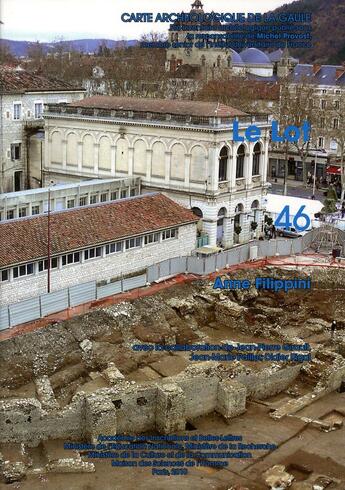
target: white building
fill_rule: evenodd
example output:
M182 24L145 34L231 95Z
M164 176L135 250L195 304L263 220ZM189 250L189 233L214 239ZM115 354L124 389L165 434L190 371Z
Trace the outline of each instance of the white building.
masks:
M224 247L231 247L235 241L247 241L253 235L251 222L258 222L258 231L262 222L263 199L267 191L266 184L269 125L267 116L253 116L219 103L210 102L94 96L66 106L50 105L45 113L45 131L46 145L45 166L43 170L45 181L55 180L68 182L85 179L133 176L141 177L143 192L161 191L185 207L192 209L202 220L203 232L208 235L210 246L220 242ZM239 124L239 133L242 137L246 128L254 122L261 130L261 138L255 143L233 141L233 123L235 119ZM234 233L235 228L239 231L238 225L242 228L239 235Z
M50 211L57 211L94 204L101 202L106 202L138 195L141 193L140 186L140 178L131 178L105 179L101 180L97 179L82 181L77 183L59 184L52 182L50 187L33 189L9 193L0 194L0 220L10 220L45 213L48 209L48 202L50 194Z
M145 196L139 196L52 213L50 219L51 292L75 285L91 281L108 282L127 276L134 272L143 270L149 266L171 258L190 255L195 248L196 238L196 216L162 194L153 193ZM48 260L48 217L41 215L8 221L0 223L0 306L13 303L42 294L47 292Z
M83 98L85 89L77 89L68 83L59 80L49 79L40 75L34 75L21 69L3 66L0 71L0 192L10 192L40 186L41 182L41 168L43 164L44 153L43 142L43 111L45 103L66 103ZM42 138L39 137L41 131Z

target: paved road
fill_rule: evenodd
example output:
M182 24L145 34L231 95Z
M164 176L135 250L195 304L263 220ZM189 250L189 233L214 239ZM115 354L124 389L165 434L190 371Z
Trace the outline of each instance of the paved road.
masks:
M300 184L296 186L294 185L288 185L288 195L291 196L303 198L311 198L312 192L312 188L306 188ZM269 192L276 194L283 195L284 185L277 183L272 183L272 187L270 188ZM324 198L323 191L317 190L315 192L315 198L319 200L323 201Z

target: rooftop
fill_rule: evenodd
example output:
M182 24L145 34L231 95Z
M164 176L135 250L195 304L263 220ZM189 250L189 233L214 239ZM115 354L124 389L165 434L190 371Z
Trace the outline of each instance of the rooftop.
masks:
M241 58L245 64L265 64L272 65L272 63L266 53L256 48L247 48L240 53Z
M107 96L93 96L88 98L68 104L67 107L74 107L132 111L145 112L186 116L209 117L232 117L246 115L246 113L229 106L215 102L206 102L182 100L170 99L146 98L123 97Z
M29 92L44 92L48 91L52 92L75 91L83 91L84 89L74 86L67 82L55 78L47 77L37 74L30 73L22 69L8 66L2 66L0 69L0 81L1 93L15 94Z
M193 223L198 220L192 212L184 208L159 192L146 195L100 204L51 213L51 254L55 255L96 245L114 241L128 237L156 231L185 224ZM41 215L0 223L0 268L35 260L47 257L47 215Z
M297 64L294 69L292 76L292 81L296 82L300 82L305 81L309 83L313 83L317 85L345 85L345 66L341 65L323 65L301 64Z
M136 180L136 177L116 177L109 179L93 179L77 182L64 183L54 184L50 189L52 193L59 190L80 188L82 189L85 187L110 183L132 180ZM0 194L0 202L10 198L29 196L36 194L47 193L49 189L49 187L42 187L44 188L39 188L16 191L5 193Z

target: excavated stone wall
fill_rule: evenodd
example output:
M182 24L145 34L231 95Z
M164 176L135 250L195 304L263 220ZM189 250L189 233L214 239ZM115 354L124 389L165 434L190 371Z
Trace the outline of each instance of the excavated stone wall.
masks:
M190 366L183 372L175 376L166 378L160 382L138 385L133 382L120 381L116 387L101 389L90 395L80 393L74 396L72 403L62 410L56 410L56 400L52 397L45 397L44 406L36 399L9 399L0 401L0 442L23 442L34 446L44 439L88 440L95 441L99 434L132 433L139 433L151 430L157 430L163 434L184 429L187 420L216 410L228 420L244 412L247 395L247 387L265 385L263 390L256 389L261 397L283 389L298 376L301 366L287 366L274 373L265 372L264 378L260 373L233 379L229 379L229 373L216 362L211 361ZM47 406L49 398L52 406Z

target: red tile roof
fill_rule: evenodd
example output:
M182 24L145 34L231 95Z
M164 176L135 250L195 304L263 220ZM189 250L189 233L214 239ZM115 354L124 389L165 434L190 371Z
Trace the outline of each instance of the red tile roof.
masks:
M82 107L102 109L135 111L167 114L196 116L205 117L231 117L247 115L246 113L232 107L216 102L209 102L193 101L170 99L146 98L123 97L107 96L93 96L79 101L68 104L68 106L75 107Z
M81 88L76 87L69 83L55 78L49 78L22 70L15 69L11 67L6 66L4 67L0 67L0 89L1 93L7 93L9 94L30 92L53 91L66 91L85 90Z
M155 193L116 201L108 203L51 213L51 254L55 255L128 237L195 222L199 219L192 213L162 194ZM47 215L42 215L4 222L0 222L0 269L11 265L36 260L47 256Z

